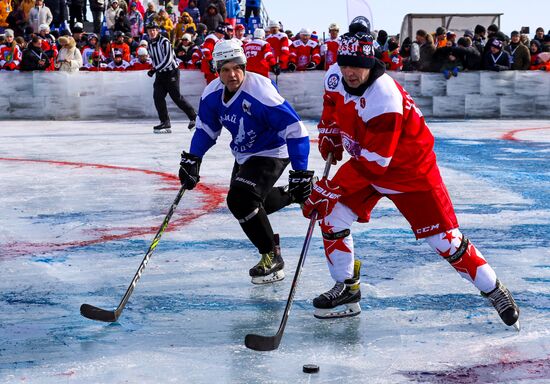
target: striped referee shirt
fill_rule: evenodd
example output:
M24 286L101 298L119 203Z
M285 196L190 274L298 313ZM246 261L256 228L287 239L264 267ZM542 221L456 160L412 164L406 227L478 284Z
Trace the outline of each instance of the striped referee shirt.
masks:
M166 37L161 35L155 40L150 42L149 47L149 53L154 67L157 72L165 72L177 69L177 66L175 54L170 42Z

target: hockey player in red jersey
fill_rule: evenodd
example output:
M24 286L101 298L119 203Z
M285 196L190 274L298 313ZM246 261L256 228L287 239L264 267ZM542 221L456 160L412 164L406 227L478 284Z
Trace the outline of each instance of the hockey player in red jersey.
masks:
M311 39L311 32L307 29L303 28L299 33L299 39L293 42L290 47L290 52L288 70L292 72L296 70L302 71L305 70L314 70L318 64L319 65L321 59L320 52L320 48L318 43Z
M498 279L494 271L477 248L461 233L450 197L440 174L433 149L434 139L426 124L421 112L406 91L386 73L384 65L375 58L372 38L363 27L352 24L349 32L342 37L336 65L331 66L325 77L324 109L319 127L319 149L324 159L332 152L335 162L342 160L343 148L352 157L338 169L332 180L323 179L316 183L312 193L303 206L303 214L309 218L313 211L318 211L329 270L336 283L332 289L314 299L313 304L316 309L316 317L323 318L353 316L360 313L359 260L354 262L354 249L350 228L353 222L368 222L373 208L382 197L390 199L410 224L417 239L425 239L432 249L448 261L461 276L472 283L493 305L505 324L519 328L519 309L509 291Z
M265 31L259 27L254 32L254 38L249 42L245 44L243 48L247 59L246 70L257 73L266 77L269 77L269 70L271 69L274 73L276 75L280 74L280 68L276 61L269 43L264 40L265 36Z
M124 55L124 51L115 48L114 53L114 60L107 65L107 70L112 71L126 71L129 66L129 63L125 60L123 59Z
M270 34L266 38L266 40L270 45L274 54L276 62L277 62L282 70L286 70L287 69L290 51L289 46L289 41L288 37L285 33L280 31L280 24L275 21L271 21L268 26Z
M199 60L195 55L194 63L200 60L201 64L201 70L205 77L207 84L218 77L217 71L215 70L212 57L212 53L217 42L224 39L226 31L225 26L219 25L214 32L207 36L205 40L201 46L201 56Z
M337 52L339 47L339 37L338 39L339 32L339 28L337 24L333 23L329 25L329 37L324 43L321 47L321 56L324 61L324 69L327 70L332 64L336 63Z

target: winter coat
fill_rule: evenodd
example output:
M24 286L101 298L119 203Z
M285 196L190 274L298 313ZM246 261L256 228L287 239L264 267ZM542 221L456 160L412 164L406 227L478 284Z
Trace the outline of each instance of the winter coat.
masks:
M225 19L227 18L227 11L226 7L225 0L210 0L210 4L214 4L217 7L218 11L218 12L222 17L225 23Z
M428 72L433 70L433 66L432 62L433 58L436 48L433 42L428 42L428 41L420 46L420 58L418 64L418 70Z
M43 52L41 48L37 48L33 45L30 42L28 46L23 52L22 60L20 66L20 71L33 71L38 70L43 71L48 68L50 64L50 60L48 56ZM39 64L40 60L44 60L44 64Z
M238 0L227 0L226 3L227 14L227 18L232 19L236 19L241 11L241 8Z
M11 11L8 16L7 20L10 29L14 31L15 36L20 36L24 35L24 29L27 23L24 12L20 7Z
M188 7L184 9L184 12L187 12L192 18L194 23L196 24L200 22L200 14L201 16L199 9L196 7L192 8Z
M461 46L451 47L454 56L455 56L464 64L464 69L471 70L479 70L481 66L481 56L477 48L473 46L465 47Z
M53 20L53 16L49 8L45 6L41 7L36 7L32 8L29 14L29 24L33 29L34 34L39 32L39 25L44 24L50 25Z
M106 0L89 0L90 8L93 11L104 11L105 9Z
M528 47L524 45L521 42L517 44L511 44L505 47L504 50L509 53L510 57L511 65L511 70L528 70L530 66L531 55Z
M69 72L78 72L80 68L83 64L82 56L80 50L76 46L76 41L71 37L60 37L60 42L62 38L66 38L68 40L68 44L67 44L60 49L57 58L55 62L55 68L60 71Z
M218 13L213 14L215 15L211 15L207 13L205 13L201 18L201 22L207 26L208 31L212 32L213 31L214 31L219 24L224 22L224 21L223 17Z
M44 5L48 7L51 12L53 17L53 21L52 21L55 25L59 25L68 19L66 0L45 0Z
M495 55L489 50L484 57L483 68L487 70L498 71L509 70L511 67L510 63L509 54L502 50Z
M108 29L113 30L115 25L116 20L122 11L122 10L119 6L115 9L110 6L106 11L105 14L106 25Z
M0 27L4 27L4 28L8 27L8 23L7 20L8 16L12 11L12 9L11 0L0 0Z

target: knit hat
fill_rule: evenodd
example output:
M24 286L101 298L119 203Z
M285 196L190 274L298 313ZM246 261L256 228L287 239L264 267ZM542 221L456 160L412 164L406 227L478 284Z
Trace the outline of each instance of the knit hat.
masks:
M390 52L393 51L399 47L399 45L397 41L394 39L392 38L388 40L388 49Z
M140 47L137 51L137 55L139 56L144 55L148 55L148 53L147 49L146 49L142 47Z
M474 30L475 34L478 34L486 32L486 30L484 26L478 24L478 26L477 24Z
M40 24L39 27L39 32L41 31L45 31L49 33L50 29L50 28L48 24Z
M147 40L142 40L139 42L139 46L141 46L148 47L148 43Z
M347 33L341 36L341 40L337 55L337 62L339 66L347 66L365 68L373 68L375 64L375 60L372 36L363 32L359 32L355 34Z
M75 22L73 29L72 27L72 32L75 33L81 33L85 30L83 28L83 24L79 22L77 22L76 24Z
M14 37L14 31L11 29L5 29L4 34L6 38L9 37Z
M518 31L514 30L515 31L512 31L510 36L512 37L513 36L518 36L520 35Z
M245 28L243 24L237 24L235 28L235 30L245 30Z
M465 30L464 33L465 34L462 36L467 37L473 38L474 37L474 33L470 30Z
M501 49L503 44L502 43L501 41L497 39L493 39L491 43L491 47L495 47L496 48Z
M191 34L187 33L186 33L180 38L183 40L185 40L192 41L192 37Z

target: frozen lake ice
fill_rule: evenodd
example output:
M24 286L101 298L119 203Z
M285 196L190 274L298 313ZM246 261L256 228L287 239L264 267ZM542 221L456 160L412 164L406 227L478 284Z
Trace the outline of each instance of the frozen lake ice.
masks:
M259 258L226 207L224 199L233 162L226 131L203 161L200 187L185 194L118 323L110 324L94 322L79 315L82 302L110 309L118 304L180 186L176 176L181 149L187 149L191 136L183 121L176 124L172 135L152 135L153 121L62 121L0 121L0 383L400 383L550 383L550 166L550 122L531 120L431 121L439 164L455 206L463 233L471 238L515 296L521 309L522 332L504 326L491 306L425 243L416 241L406 222L386 199L377 206L370 224L356 224L353 228L357 256L362 260L362 315L342 320L315 320L310 300L332 286L325 262L320 231L316 229L281 346L274 352L254 352L243 345L246 333L275 334L281 318L308 223L294 205L270 216L274 229L280 233L288 278L270 286L252 286L247 271ZM313 142L309 167L321 174L324 164ZM319 364L319 374L302 374L303 363ZM315 122L307 122L312 138L316 137Z

